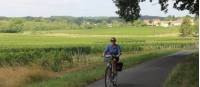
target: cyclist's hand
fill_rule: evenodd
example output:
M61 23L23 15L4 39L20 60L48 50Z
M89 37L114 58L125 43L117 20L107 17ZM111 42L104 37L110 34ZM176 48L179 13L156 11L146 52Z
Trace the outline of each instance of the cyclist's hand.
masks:
M120 57L120 55L115 56L118 57Z
M105 56L104 52L101 57L105 57Z

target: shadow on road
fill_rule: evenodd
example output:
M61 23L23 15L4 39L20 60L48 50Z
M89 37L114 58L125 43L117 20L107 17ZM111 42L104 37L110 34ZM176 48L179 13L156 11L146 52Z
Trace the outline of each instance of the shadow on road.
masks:
M119 86L117 87L133 87L137 85L135 84L119 84Z
M160 87L158 86L154 84L155 85L151 84L130 84L126 83L128 84L124 83L121 83L117 86L120 87Z

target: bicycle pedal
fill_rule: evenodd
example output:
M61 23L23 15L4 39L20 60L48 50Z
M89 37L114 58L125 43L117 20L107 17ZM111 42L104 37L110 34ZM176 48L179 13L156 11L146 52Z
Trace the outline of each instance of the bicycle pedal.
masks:
M118 85L115 81L113 84L114 87L118 87Z

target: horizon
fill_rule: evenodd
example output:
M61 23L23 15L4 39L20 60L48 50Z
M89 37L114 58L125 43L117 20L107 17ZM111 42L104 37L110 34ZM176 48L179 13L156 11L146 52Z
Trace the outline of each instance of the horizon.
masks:
M118 16L77 16L63 15L58 16L54 15L56 16L53 15L51 16L0 16L1 17L13 18L17 18L30 17L40 17L44 18L57 17L78 17L76 18L81 17L112 17L121 18ZM190 15L179 16L171 15L165 16L161 16L147 15L140 15L140 17L146 17L144 16L155 17L163 17L164 18L169 16L182 17L189 16L194 17L196 16Z

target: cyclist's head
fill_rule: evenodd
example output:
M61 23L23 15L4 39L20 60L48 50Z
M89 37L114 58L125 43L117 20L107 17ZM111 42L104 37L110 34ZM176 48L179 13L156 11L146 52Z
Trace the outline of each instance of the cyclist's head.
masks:
M112 37L110 41L111 41L112 44L115 44L117 40L116 39L115 37Z

